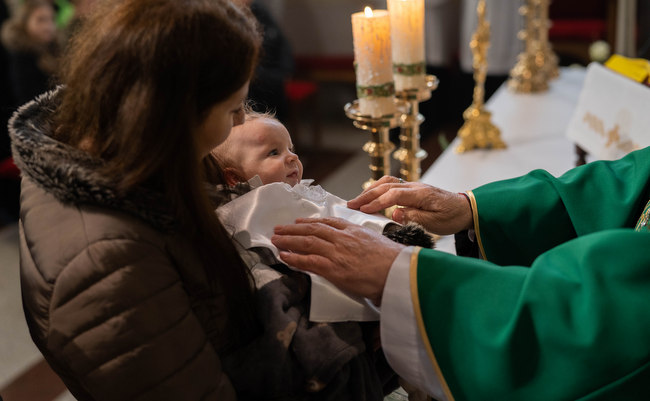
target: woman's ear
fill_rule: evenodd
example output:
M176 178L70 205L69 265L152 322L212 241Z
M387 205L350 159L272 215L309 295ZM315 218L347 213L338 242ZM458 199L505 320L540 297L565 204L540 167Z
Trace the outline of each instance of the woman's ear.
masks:
M223 171L223 174L226 181L226 185L233 186L240 182L245 182L246 180L241 177L235 169L230 167L226 167Z

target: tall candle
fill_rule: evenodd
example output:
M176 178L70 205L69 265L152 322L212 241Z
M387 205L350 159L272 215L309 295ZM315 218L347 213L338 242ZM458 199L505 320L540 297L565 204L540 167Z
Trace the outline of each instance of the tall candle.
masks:
M396 91L421 88L425 85L425 69L424 30L424 19L425 13L424 0L387 0L391 26L393 68Z
M353 35L357 94L359 101L359 107L361 114L378 117L395 113L394 95L395 91L393 79L391 52L390 19L387 10L372 10L367 6L364 12L355 13L351 16Z

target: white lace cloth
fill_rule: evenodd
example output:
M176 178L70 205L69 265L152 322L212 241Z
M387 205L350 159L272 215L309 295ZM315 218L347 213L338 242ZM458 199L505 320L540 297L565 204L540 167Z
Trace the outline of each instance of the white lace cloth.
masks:
M650 122L650 113L648 113L648 105L650 101L650 88L609 69L598 63L592 63L588 66L584 84L575 111L566 131L569 138L574 141L596 159L613 160L623 157L630 152L650 145L650 138L647 133Z
M310 186L311 180L304 180L293 187L285 183L272 183L258 187L217 209L218 215L225 227L244 248L267 247L280 260L278 250L270 241L275 226L295 223L296 218L338 217L366 227L380 233L391 220L381 215L371 215L347 208L346 201L326 191L319 186ZM311 277L312 283L310 313L310 320L317 322L356 321L372 321L379 320L379 311L369 300L347 295L323 278L314 274L308 273ZM250 181L254 188L258 182L254 179Z

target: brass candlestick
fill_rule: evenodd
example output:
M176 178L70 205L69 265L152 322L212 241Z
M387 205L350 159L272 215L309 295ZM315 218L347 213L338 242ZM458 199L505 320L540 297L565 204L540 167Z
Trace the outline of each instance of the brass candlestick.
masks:
M458 134L462 143L456 148L456 152L460 153L477 148L506 148L505 144L500 137L500 131L490 120L492 114L484 109L484 87L487 71L487 53L490 43L490 24L485 19L486 7L485 0L479 0L477 7L478 19L477 29L473 35L470 45L473 55L473 64L475 85L472 104L463 114L465 121Z
M389 130L398 126L398 116L405 111L404 105L396 100L398 111L394 114L385 115L380 117L372 117L368 115L364 115L360 112L358 100L356 100L345 105L344 110L347 116L352 119L355 127L367 131L371 134L371 140L363 146L363 150L369 154L371 162L369 166L371 173L371 179L365 182L362 186L364 190L375 181L383 176L391 174L390 159L390 153L394 150L395 146L389 141Z
M425 78L425 83L424 87L420 88L407 89L396 93L396 97L404 102L407 106L407 112L401 115L399 120L400 130L400 148L393 154L393 158L400 162L400 177L407 181L419 181L421 174L421 168L420 164L428 155L426 151L420 148L420 126L425 119L419 112L419 103L430 99L432 91L437 89L439 81L434 75L427 75Z
M548 90L548 81L558 76L558 60L548 39L548 30L550 26L550 21L548 17L549 0L527 0L526 5L522 6L519 11L525 18L525 30L518 32L518 38L525 42L525 49L518 57L518 61L511 71L508 86L516 92L525 93L539 92Z
M549 17L549 9L551 0L539 0L538 5L539 14L538 35L540 42L540 49L543 55L542 68L543 73L551 80L557 78L559 75L559 61L558 57L553 50L549 38L549 30L552 24Z

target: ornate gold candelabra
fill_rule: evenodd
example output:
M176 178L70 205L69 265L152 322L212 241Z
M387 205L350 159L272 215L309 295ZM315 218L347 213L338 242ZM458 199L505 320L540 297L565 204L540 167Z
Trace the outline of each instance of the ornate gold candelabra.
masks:
M520 12L525 18L525 30L518 32L518 38L524 41L524 51L518 56L518 60L511 71L508 86L516 92L527 93L544 91L548 90L548 81L558 76L558 60L548 39L548 31L551 23L548 17L549 0L527 0L526 4L520 8Z
M538 33L541 51L543 55L542 70L548 79L556 79L559 75L559 69L558 67L559 61L558 57L555 53L549 40L549 30L552 24L549 18L549 9L551 0L539 0L538 5L539 14Z
M394 114L384 115L380 117L372 117L368 115L361 114L358 99L344 106L344 110L347 116L353 120L354 126L371 134L371 140L364 144L363 149L370 157L371 162L369 166L371 173L371 179L365 182L362 186L364 190L375 181L383 176L391 173L390 156L395 147L389 139L389 130L398 126L399 115L406 110L402 102L395 99L396 104L398 111Z
M484 87L487 71L487 52L490 42L490 23L485 19L486 7L485 0L479 0L477 8L478 18L478 25L470 43L470 47L473 54L473 64L475 85L472 104L463 114L465 122L459 131L458 135L462 143L456 148L456 152L460 153L477 148L506 148L505 144L500 137L500 131L490 120L492 114L484 109Z
M425 118L419 112L419 103L430 99L432 91L438 87L438 78L432 75L427 75L425 78L425 85L420 88L407 89L396 93L396 97L404 102L407 106L406 112L401 115L399 119L400 131L400 147L392 156L400 162L400 177L407 181L419 181L421 174L421 169L420 162L428 156L426 151L420 148L420 132L419 128Z

